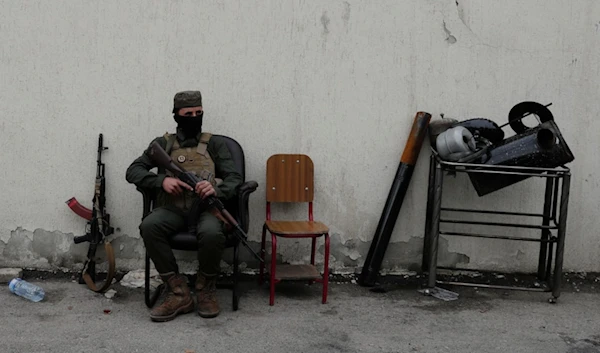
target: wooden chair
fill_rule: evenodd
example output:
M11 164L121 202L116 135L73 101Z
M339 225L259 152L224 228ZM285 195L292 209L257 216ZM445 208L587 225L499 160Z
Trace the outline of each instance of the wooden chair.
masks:
M266 220L263 226L261 245L261 256L264 262L266 254L266 232L269 231L271 238L270 289L270 306L274 305L275 285L283 280L308 280L310 285L313 281L321 282L323 286L322 297L322 303L325 304L327 300L330 244L328 227L324 223L313 221L314 169L312 160L307 155L299 154L277 154L272 156L267 160L266 185ZM277 265L276 260L277 237L290 238L308 238L312 239L311 256L311 263L298 265ZM308 221L279 221L271 219L271 203L306 203L308 207ZM321 276L315 265L316 239L324 235L324 272ZM262 285L264 279L265 265L263 261L260 265L259 281Z
M245 181L245 158L243 150L237 141L230 137L219 135L213 135L211 139L218 139L223 141L227 145L237 170L242 176L243 184L238 188L236 196L225 203L225 207L239 223L243 230L247 233L249 225L249 198L251 193L255 191L258 185L256 181ZM233 249L232 300L232 307L234 311L238 310L240 296L238 287L239 263L239 249L240 241L233 233L228 232L225 247ZM195 234L184 231L174 235L169 240L172 249L190 251L197 251L198 244ZM145 302L149 309L153 307L164 288L164 283L152 293L150 287L150 259L146 251L145 262ZM156 194L151 190L136 188L143 196L143 217L150 213L155 204ZM218 283L217 287L227 287L219 284Z

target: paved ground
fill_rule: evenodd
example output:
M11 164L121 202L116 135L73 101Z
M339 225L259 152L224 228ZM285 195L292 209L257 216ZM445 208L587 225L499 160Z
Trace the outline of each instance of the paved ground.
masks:
M233 312L230 304L231 292L225 288L218 291L224 312L216 319L203 319L194 314L184 315L169 323L152 323L143 301L143 290L114 285L117 295L111 300L67 279L29 280L46 288L46 299L39 303L32 303L10 293L7 288L0 290L0 302L3 306L0 316L0 352L173 352L186 353L217 352L541 352L600 353L600 293L597 289L575 290L568 285L557 305L547 303L550 294L452 287L460 296L457 301L446 302L419 294L414 287L389 287L386 293L374 293L353 283L331 284L328 304L321 305L318 284L310 287L303 284L281 283L273 308L268 305L268 291L250 282L243 284L246 290L238 312Z

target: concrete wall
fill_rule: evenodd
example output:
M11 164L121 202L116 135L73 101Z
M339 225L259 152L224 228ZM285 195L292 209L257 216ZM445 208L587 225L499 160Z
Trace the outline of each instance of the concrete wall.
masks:
M265 163L269 155L280 152L307 153L314 159L316 174L316 216L332 229L332 265L336 272L353 271L362 265L374 233L415 113L420 110L459 119L486 117L503 124L512 105L527 100L548 103L567 142L575 154L565 264L567 270L600 271L597 212L600 207L597 156L600 125L596 116L599 109L600 4L597 0L491 1L464 0L392 1L245 0L183 1L0 1L0 88L2 165L0 183L0 265L53 269L80 268L88 246L72 244L72 236L83 233L85 222L70 211L64 203L72 195L90 207L95 167L97 135L102 132L109 150L105 153L108 208L117 231L114 239L119 270L141 268L144 249L137 230L141 215L141 197L125 179L125 170L153 138L175 127L170 112L174 92L196 88L204 91L205 130L235 137L247 152L247 176L261 185L251 199L251 239L257 248L264 214ZM423 149L383 265L386 272L416 269L420 263L424 220L428 149ZM453 238L440 240L441 263L473 268L528 271L535 269L537 252L535 245ZM541 211L543 185L533 179L479 199L466 178L450 179L446 185L448 205L472 205ZM281 242L281 261L298 262L308 258L308 247L298 241ZM193 256L183 256L189 269L193 268ZM283 217L294 210L280 210Z

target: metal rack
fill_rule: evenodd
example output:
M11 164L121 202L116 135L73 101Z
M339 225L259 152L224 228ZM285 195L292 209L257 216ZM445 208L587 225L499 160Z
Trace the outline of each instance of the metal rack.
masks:
M430 162L426 220L423 253L423 270L428 273L427 287L434 288L436 283L489 288L546 292L553 292L549 301L553 304L560 295L562 272L570 182L570 170L563 166L555 168L542 168L473 164L442 161L436 152L432 151ZM548 283L546 288L492 285L488 284L437 280L437 270L444 268L437 266L439 235L472 237L518 241L536 242L540 244L537 274L539 280ZM442 207L442 199L444 175L446 172L496 174L509 176L538 177L546 179L543 209L542 214L532 213ZM459 232L439 231L442 223L516 228L537 229L541 232L540 238L526 237L512 237L508 235L497 235ZM445 213L471 213L485 215L506 215L518 217L540 218L541 222L534 224L461 220L448 218Z

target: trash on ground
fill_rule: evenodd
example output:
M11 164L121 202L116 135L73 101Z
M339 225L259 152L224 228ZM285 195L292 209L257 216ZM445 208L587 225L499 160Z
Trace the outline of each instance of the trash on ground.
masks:
M454 292L439 287L435 287L433 288L427 288L419 290L418 291L418 292L435 297L435 298L447 301L457 300L459 295L458 293Z
M0 268L0 283L3 283L8 284L12 279L17 278L21 278L23 272L21 268Z
M109 290L105 293L104 294L105 297L109 299L112 299L115 295L117 292L116 290L112 289Z
M14 278L9 285L9 290L13 293L34 302L38 302L44 299L45 295L44 290L40 287L34 284L25 281L20 278Z
M128 272L121 280L120 283L123 286L131 288L140 288L144 286L145 278L145 274L144 270L137 270ZM153 288L157 288L162 282L158 273L156 270L150 270L150 286Z

